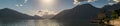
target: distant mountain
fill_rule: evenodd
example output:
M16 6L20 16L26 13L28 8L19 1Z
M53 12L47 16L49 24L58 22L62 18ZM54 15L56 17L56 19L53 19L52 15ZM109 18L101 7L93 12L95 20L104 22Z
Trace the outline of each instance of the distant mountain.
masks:
M82 4L84 5L79 5L71 9L65 10L61 12L52 18L53 19L54 19L58 20L58 22L64 23L65 26L98 26L95 24L91 24L91 22L92 20L97 18L97 15L99 12L100 11L99 8L97 8L93 6L90 4Z
M19 12L8 8L3 8L5 9L0 9L0 20L17 20L30 19L36 19L34 18L40 19L41 17L36 16L38 17L34 16L32 16L25 14Z
M101 9L108 11L110 11L120 9L120 2L112 5L106 5L102 8Z
M45 19L37 15L33 15L35 16L32 16L32 19L38 20L39 19Z

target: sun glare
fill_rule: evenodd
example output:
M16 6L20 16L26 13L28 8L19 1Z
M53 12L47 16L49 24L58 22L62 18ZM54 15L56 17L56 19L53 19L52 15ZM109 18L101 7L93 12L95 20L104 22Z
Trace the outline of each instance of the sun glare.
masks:
M59 0L40 0L38 1L40 6L47 8L50 7L50 8L55 6L56 4L57 6L57 1Z
M48 6L53 6L56 2L56 0L39 0L39 3L45 6L45 5Z
M42 0L42 2L47 3L53 3L55 1L53 0Z
M57 14L55 11L56 6L57 4L57 0L38 0L38 4L41 6L38 7L42 7L40 9L41 12L37 13L40 15L38 16L49 15L53 15Z

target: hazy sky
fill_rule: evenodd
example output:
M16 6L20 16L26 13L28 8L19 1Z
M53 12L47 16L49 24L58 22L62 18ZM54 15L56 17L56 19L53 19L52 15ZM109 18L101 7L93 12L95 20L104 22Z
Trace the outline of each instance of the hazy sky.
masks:
M43 15L56 14L57 12L65 9L70 9L74 7L76 6L74 5L80 4L89 3L93 5L93 6L100 7L104 7L102 6L109 4L107 3L112 4L113 3L113 0L0 0L0 9L5 8L10 8L18 11L26 14L32 15L39 14L38 11L42 11L40 12L45 13L47 14L40 14ZM119 0L118 1L116 0L117 1L115 2L119 2ZM112 3L108 3L111 2L112 2ZM50 11L51 11L51 12L50 13ZM114 0L114 1L115 1L115 0Z

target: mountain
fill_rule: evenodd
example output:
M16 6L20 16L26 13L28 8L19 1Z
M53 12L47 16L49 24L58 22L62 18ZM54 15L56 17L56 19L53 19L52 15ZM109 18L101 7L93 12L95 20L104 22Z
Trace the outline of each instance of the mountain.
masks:
M79 5L71 9L65 10L61 12L52 18L53 19L54 19L61 23L65 23L62 25L69 26L98 26L95 24L91 24L91 22L92 20L97 18L97 15L99 12L100 11L99 8L97 8L93 6L90 4L82 4L84 5Z
M38 20L39 19L45 19L37 15L33 15L35 16L32 16L32 19Z
M111 24L109 24L111 20L118 19L119 17L118 16L119 16L119 13L118 14L115 11L120 9L120 2L112 5L105 5L103 8L100 9L103 10L104 12L102 13L104 16L99 16L103 18L101 20L106 20L101 22L105 22L106 21L108 24L105 23L103 23L107 25L111 25ZM119 11L118 11L119 12ZM114 16L113 16L114 15Z
M100 8L106 11L109 11L116 10L120 9L120 2L112 5L106 5L102 8Z
M102 8L100 9L105 11L103 12L105 13L107 17L111 17L112 12L115 10L116 10L120 9L120 2L112 5L106 5Z
M109 19L110 18L111 20L110 16L111 18L112 11L117 10L119 10L120 8L120 3L116 3L118 4L109 5L105 5L105 6L101 8L97 8L89 4L87 4L79 5L71 9L68 9L61 12L52 18L53 19L57 20L58 22L63 23L64 26L98 26L94 24L90 24L92 19L93 22L95 19L99 19L99 16L100 18L107 17ZM101 15L102 15L102 16L101 17ZM101 20L99 20L99 21L100 21ZM107 26L108 26L108 25L107 24Z
M5 9L0 9L0 20L20 20L29 19L33 19L37 18L40 19L42 17L36 17L25 14L19 12L8 8L3 8Z

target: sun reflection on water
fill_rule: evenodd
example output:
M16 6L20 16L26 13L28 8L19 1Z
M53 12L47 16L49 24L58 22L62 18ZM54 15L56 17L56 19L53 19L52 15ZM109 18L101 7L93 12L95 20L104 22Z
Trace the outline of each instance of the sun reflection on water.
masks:
M45 20L40 20L38 24L40 24L37 26L59 26L61 25L54 20L44 19Z

